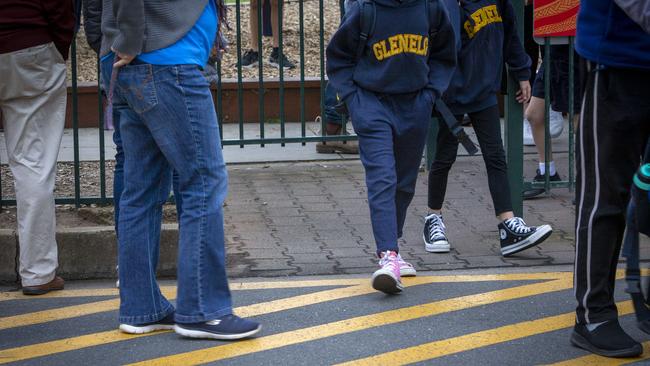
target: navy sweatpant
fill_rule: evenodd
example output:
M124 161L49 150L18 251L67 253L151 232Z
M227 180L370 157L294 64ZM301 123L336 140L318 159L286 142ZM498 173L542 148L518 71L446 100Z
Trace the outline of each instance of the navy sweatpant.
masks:
M378 94L360 88L347 102L354 129L358 136L360 155L365 171L371 220L378 252L389 250L398 251L397 240L401 236L407 209L413 197L433 105L433 96L429 90L406 94Z

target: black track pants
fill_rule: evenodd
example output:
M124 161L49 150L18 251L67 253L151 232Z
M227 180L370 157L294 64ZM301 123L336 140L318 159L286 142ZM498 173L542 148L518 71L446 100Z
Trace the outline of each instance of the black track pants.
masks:
M596 323L617 318L617 311L613 297L614 293L615 275L625 224L625 210L629 200L633 175L640 163L640 159L650 132L650 70L601 68L592 63L588 67L588 72L577 139L577 166L576 255L574 273L574 290L578 305L576 310L578 323Z

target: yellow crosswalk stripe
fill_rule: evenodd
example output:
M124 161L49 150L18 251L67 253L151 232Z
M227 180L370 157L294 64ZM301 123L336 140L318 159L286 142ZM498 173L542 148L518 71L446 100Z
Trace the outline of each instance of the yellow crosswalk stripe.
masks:
M326 286L352 286L361 284L368 281L365 279L333 279L331 280L315 280L293 281L276 281L254 282L242 282L230 281L230 289L234 291L249 290L274 289L281 289ZM15 300L36 300L52 298L86 297L95 296L118 296L120 291L116 288L103 288L99 289L76 289L59 291L55 291L37 297L24 295L20 292L0 292L0 301ZM160 286L161 291L170 293L175 292L176 286Z
M4 350L0 350L0 364L49 355L61 352L76 350L108 343L134 339L138 337L152 335L151 333L139 336L125 335L115 331L108 331L98 333L47 342ZM256 304L235 309L236 313L244 317L260 315L319 303L354 296L358 296L374 292L370 287L366 279L364 285L354 286L346 288L329 290ZM532 276L501 276L497 278L510 280L537 279L543 277L555 279L550 284L559 281L569 282L571 278L569 273L549 273ZM434 276L411 278L405 279L405 283L409 286L413 286L437 282L449 282L450 277ZM492 276L462 276L461 278L455 277L454 279L459 282L481 281L487 277L493 280ZM500 301L498 297L499 290L495 292L497 296L492 302ZM554 286L548 291L555 291Z
M634 358L609 358L600 356L593 354L552 364L549 366L591 366L595 365L604 366L614 366L625 365L638 362L644 360L650 359L650 342L643 342L644 353L640 357Z
M361 316L330 323L272 335L179 354L172 355L133 364L134 365L194 365L218 361L248 354L284 347L301 343L406 321L498 302L532 296L549 292L565 290L572 287L571 277L540 283L519 286L472 295L468 295L414 306Z
M105 344L133 339L162 333L158 332L139 335L129 335L121 333L116 330L113 330L63 339L4 350L0 350L0 364L28 359ZM329 301L355 296L363 295L375 291L368 285L363 286L359 285L344 288L327 290L309 294L302 295L239 307L234 309L235 313L243 317L249 317L262 315Z
M53 321L61 320L119 309L119 299L107 300L65 307L0 318L0 330L43 323ZM478 276L474 275L462 276L425 276L413 278L405 278L404 281L407 286L431 283L488 281L503 280L532 280L566 278L570 278L570 273L564 272L549 272L551 273L494 275ZM236 290L242 290L307 287L324 286L357 285L366 285L369 281L365 278L350 280L326 280L296 281L292 287L290 282L235 283L232 287ZM170 300L176 299L176 286L161 286L161 292Z
M364 277L363 278L345 279L335 279L301 280L296 281L292 280L276 281L272 280L261 282L239 282L235 280L230 280L230 290L235 291L273 289L282 289L312 287L337 286L352 286L367 283L368 279ZM441 282L463 282L486 281L527 280L542 280L555 279L567 276L568 272L544 272L540 273L500 274L474 275L425 276L417 278L425 278L436 277L430 281ZM0 292L0 301L17 300L35 300L57 298L84 297L99 296L118 296L120 291L116 288L102 288L98 289L74 289L59 291L55 291L36 297L23 295L20 291L8 292ZM161 290L166 293L175 293L176 286L160 286Z
M563 314L519 323L441 340L361 359L339 364L336 366L355 366L404 365L429 360L440 357L506 342L573 326L575 319L575 312ZM617 304L620 315L626 315L634 312L631 300ZM601 363L590 363L593 365Z
M18 315L0 318L0 330L54 321L73 318L102 312L116 310L119 306L119 299L113 299L109 300L101 301L89 304L85 304L70 306Z

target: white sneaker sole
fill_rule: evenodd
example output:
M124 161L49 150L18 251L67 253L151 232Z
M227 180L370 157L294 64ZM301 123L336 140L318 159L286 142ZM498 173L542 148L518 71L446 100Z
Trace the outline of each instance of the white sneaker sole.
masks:
M185 337L194 338L208 339L227 340L235 340L244 338L249 337L261 331L262 326L260 325L255 329L248 332L235 334L219 334L205 331L188 329L175 325L173 329L178 334Z
M400 267L400 273L401 277L415 277L417 274L415 268L408 266L410 267Z
M280 64L278 63L269 61L268 64L278 69L280 69ZM283 65L283 69L285 70L289 70L292 68L286 65Z
M126 324L119 324L119 330L124 333L133 334L141 334L153 332L155 331L170 330L174 329L174 325L170 325L156 324L144 326L134 326Z
M247 69L251 69L258 66L259 62L254 62L254 63L247 65L242 65L242 68Z
M371 278L372 287L376 290L389 294L393 294L398 293L402 291L404 287L401 283L400 279L396 278L392 272L383 269L379 269L373 273L372 280Z
M537 245L541 243L549 237L552 233L552 229L550 225L543 225L538 227L535 233L527 238L519 242L513 244L509 246L501 248L501 252L503 256L508 256L524 250Z
M437 241L436 241L432 243L428 243L424 234L423 235L423 240L425 244L425 249L427 252L436 253L445 253L450 252L450 245L448 241L447 240Z

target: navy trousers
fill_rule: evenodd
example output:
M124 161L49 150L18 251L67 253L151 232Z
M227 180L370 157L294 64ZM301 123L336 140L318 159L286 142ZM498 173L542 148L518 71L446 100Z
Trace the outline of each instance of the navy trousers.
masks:
M402 234L407 209L413 197L433 105L433 94L427 90L406 94L378 94L359 88L356 94L349 97L347 101L354 129L359 139L360 158L365 169L371 220L378 252L389 250L398 251L397 240Z

